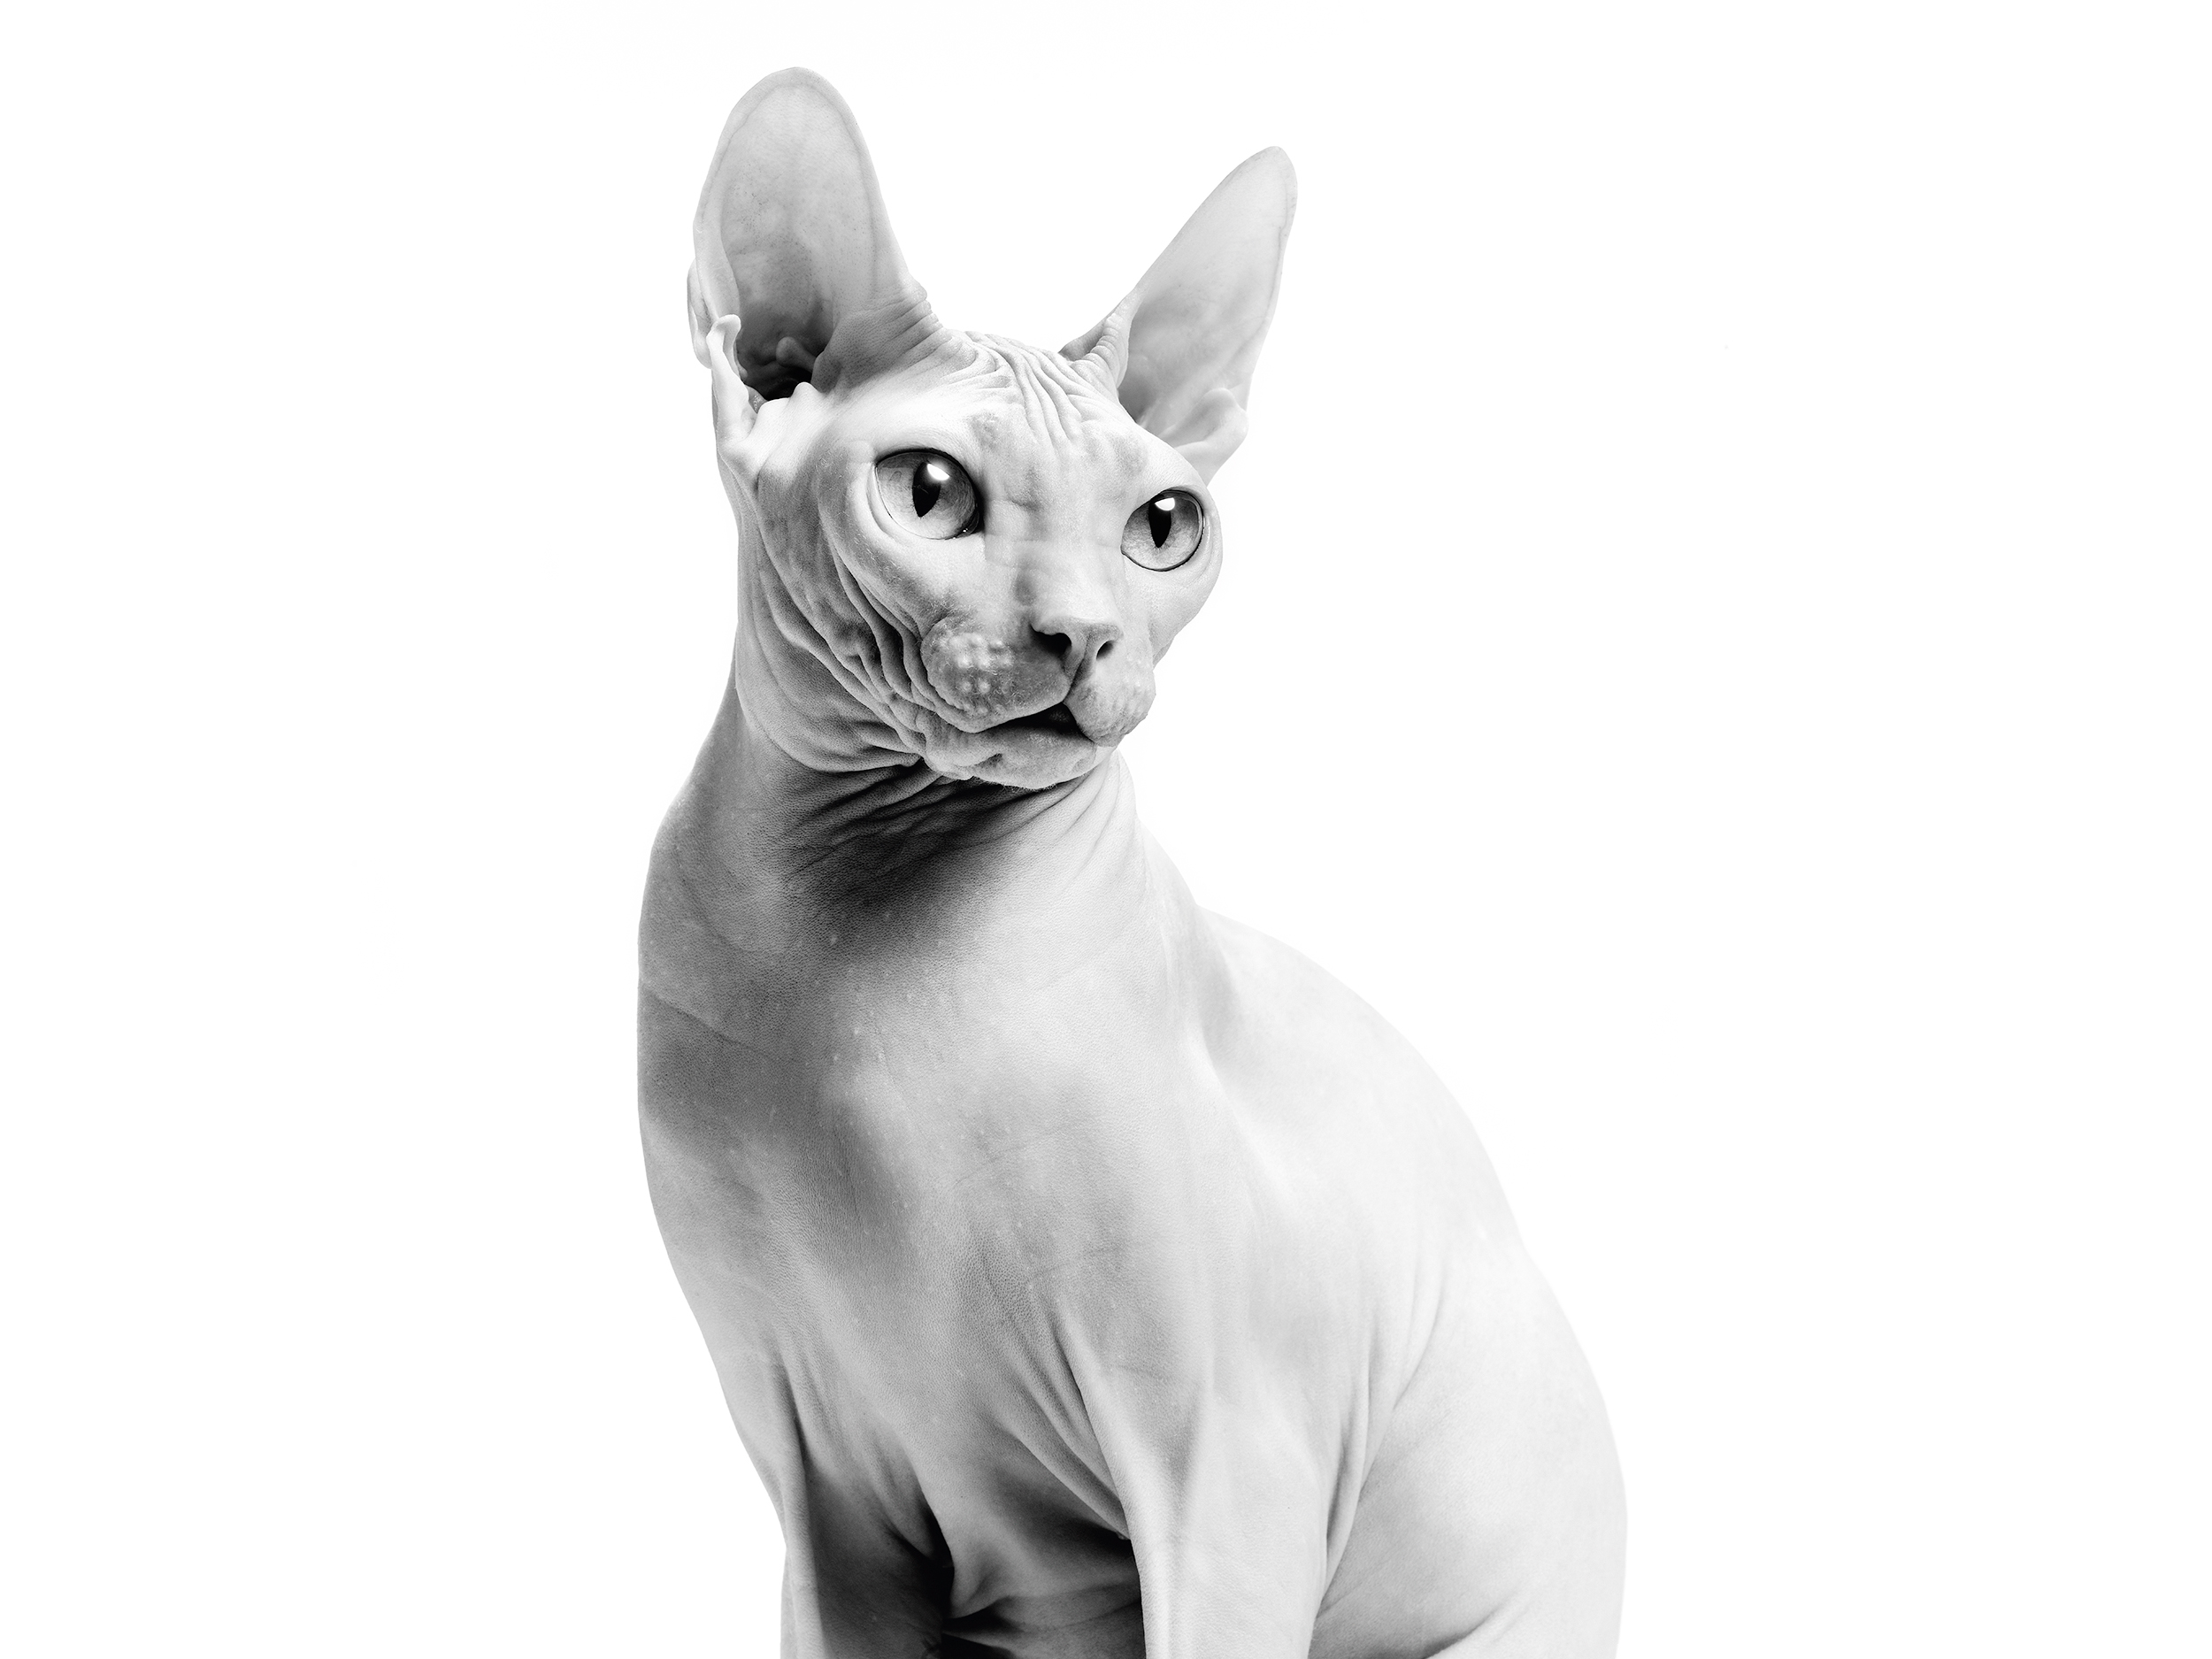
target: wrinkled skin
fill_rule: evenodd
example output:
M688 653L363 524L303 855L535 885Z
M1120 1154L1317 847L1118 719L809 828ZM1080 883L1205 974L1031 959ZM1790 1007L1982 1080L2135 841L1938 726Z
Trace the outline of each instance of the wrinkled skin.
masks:
M737 449L763 457L747 488L727 472L741 521L749 511L773 529L747 568L739 685L787 751L837 770L920 762L936 774L1033 788L1065 781L1095 768L1151 707L1156 659L1203 601L1218 570L1219 534L1175 572L1149 572L1123 557L1120 538L1133 505L1177 488L1207 499L1197 472L1178 450L1138 427L1094 377L1059 355L986 337L964 336L832 398L801 385L788 399L762 406ZM950 453L986 490L989 516L985 534L941 542L905 536L889 517L873 465L879 457L916 449ZM1008 725L1065 703L1080 733ZM725 370L717 393L732 404L744 396ZM733 333L726 322L710 339L717 348Z
M1271 151L1238 170L1108 323L1062 354L943 329L902 272L849 113L818 80L791 71L757 88L732 119L701 222L733 245L783 225L774 194L842 207L803 257L737 257L694 279L695 339L712 372L722 468L741 524L741 618L731 690L655 849L643 920L642 1112L650 1187L672 1258L787 1537L783 1645L797 1659L930 1655L1262 1659L1609 1655L1617 1622L1623 1533L1618 1477L1601 1401L1463 1117L1418 1058L1370 1009L1294 952L1200 909L1139 822L1118 743L1152 705L1154 665L1211 588L1224 546L1205 482L1235 442L1289 214L1288 166ZM984 503L977 534L929 541L901 529L875 464L919 448L957 460ZM1133 509L1178 490L1205 509L1206 538L1187 565L1148 570L1121 551ZM1190 278L1242 260L1250 278L1193 302Z

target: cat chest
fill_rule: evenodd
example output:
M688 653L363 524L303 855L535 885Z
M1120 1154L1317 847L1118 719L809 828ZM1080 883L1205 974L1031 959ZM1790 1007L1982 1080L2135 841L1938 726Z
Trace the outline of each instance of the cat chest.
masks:
M709 1025L647 1002L645 1107L649 1162L672 1250L702 1263L702 1282L728 1286L732 1318L782 1328L779 1341L935 1356L962 1371L1015 1338L1025 1365L1076 1332L1116 1345L1140 1310L1156 1320L1244 1253L1251 1215L1231 1105L1191 1023L1107 996L937 987L912 978L905 987L816 982L803 1005L763 1003L749 1022L741 1004Z

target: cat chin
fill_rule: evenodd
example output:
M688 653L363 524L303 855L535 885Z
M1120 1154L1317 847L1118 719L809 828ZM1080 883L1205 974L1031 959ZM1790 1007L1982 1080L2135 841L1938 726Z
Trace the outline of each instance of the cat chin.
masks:
M1071 781L1090 772L1106 758L1110 750L1093 744L1056 740L1059 753L1046 755L1005 751L991 757L967 774L981 781L1029 790L1043 789Z
M1031 790L1050 787L1088 773L1111 752L1111 746L1101 745L1085 737L1012 721L976 733L964 732L932 718L920 747L922 762L941 775Z

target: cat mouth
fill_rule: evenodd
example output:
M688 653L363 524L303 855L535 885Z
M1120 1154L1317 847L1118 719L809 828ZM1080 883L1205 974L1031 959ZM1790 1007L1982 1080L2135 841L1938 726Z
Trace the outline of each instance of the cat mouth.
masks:
M1003 722L989 729L995 733L1036 732L1052 735L1088 741L1087 735L1067 703L1064 702L1043 710Z

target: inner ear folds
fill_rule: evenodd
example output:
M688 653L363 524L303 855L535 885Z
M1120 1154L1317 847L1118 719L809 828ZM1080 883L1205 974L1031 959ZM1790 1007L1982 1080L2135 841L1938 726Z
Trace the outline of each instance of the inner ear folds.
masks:
M1196 211L1121 304L1091 332L1062 349L1116 387L1120 402L1137 422L1180 450L1208 480L1242 440L1249 386L1278 297L1284 250L1295 209L1295 176L1286 153L1272 148L1251 157L1229 174Z
M810 377L841 319L887 309L926 312L926 303L903 264L866 149L850 111L830 84L809 70L792 68L770 76L750 89L729 116L710 166L695 222L695 255L689 307L695 350L703 351L715 319L734 314L741 322L729 353L746 385L767 398L782 397Z

